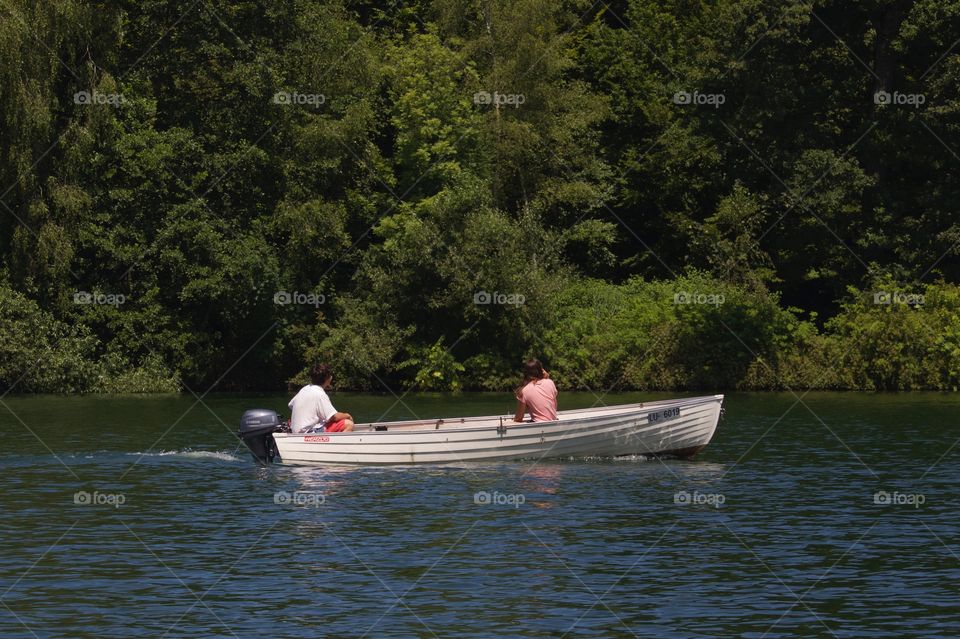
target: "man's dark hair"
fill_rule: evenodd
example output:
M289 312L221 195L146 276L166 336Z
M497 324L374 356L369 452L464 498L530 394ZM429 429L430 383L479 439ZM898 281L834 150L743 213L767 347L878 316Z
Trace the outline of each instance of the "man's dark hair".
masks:
M312 384L318 385L322 385L328 381L328 379L332 377L332 371L329 366L324 363L315 363L310 370L310 377Z

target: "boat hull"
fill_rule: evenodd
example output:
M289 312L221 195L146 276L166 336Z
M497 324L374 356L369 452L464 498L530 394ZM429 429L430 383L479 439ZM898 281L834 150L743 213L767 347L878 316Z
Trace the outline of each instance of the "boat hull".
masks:
M721 413L722 395L561 412L557 421L514 423L510 416L493 416L459 419L360 425L350 433L273 434L279 461L286 464L382 465L429 464L600 456L609 457L637 455L690 457L701 450L712 439Z

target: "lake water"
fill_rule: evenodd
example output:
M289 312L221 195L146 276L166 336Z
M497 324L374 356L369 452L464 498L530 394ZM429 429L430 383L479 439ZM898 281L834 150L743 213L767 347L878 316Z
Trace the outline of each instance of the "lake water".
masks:
M800 403L790 393L730 395L714 442L693 460L578 460L396 468L257 467L232 435L243 408L284 406L287 398L268 396L150 397L4 397L1 403L0 637L752 637L960 637L960 518L957 495L960 459L960 395L807 393ZM398 405L392 396L335 395L336 406L361 420L499 413L510 409L508 395L409 395ZM560 408L585 407L598 401L593 395L564 394ZM665 397L651 394L603 396L605 404Z

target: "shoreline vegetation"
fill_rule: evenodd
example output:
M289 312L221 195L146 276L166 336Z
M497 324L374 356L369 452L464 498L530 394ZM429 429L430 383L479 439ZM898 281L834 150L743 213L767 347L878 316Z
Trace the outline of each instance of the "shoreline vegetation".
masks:
M635 279L621 285L579 280L556 296L556 320L536 339L554 377L564 390L660 391L893 390L956 390L960 384L960 286L928 284L918 298L906 301L893 290L878 293L850 290L849 300L823 328L780 306L778 298L695 275L673 281L651 282ZM0 297L0 333L3 346L0 379L19 392L116 393L175 393L183 390L178 376L152 355L135 363L114 352L98 357L104 346L89 331L60 322L24 295L6 288ZM423 348L416 357L402 362L391 376L386 356L372 376L356 365L343 365L338 373L338 390L377 391L393 388L426 391L511 391L517 380L514 363L482 353L460 362L439 343ZM286 380L292 388L306 381L298 375ZM249 390L282 390L284 383ZM368 357L385 356L384 351L370 351ZM333 338L355 338L347 331Z
M960 29L960 0L881 2L739 0L711 3L628 0L606 3L511 0L493 3L440 0L382 3L365 0L209 1L194 11L173 0L9 0L0 14L0 393L171 393L185 391L269 391L304 381L309 362L328 361L340 390L511 391L525 357L540 357L562 390L957 390L960 385L960 195L956 140L960 139L959 53L950 47Z

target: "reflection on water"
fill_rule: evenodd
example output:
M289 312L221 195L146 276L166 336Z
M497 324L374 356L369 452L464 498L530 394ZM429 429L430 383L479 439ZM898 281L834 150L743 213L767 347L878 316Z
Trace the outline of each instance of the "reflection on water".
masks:
M230 430L201 408L163 436L192 401L151 400L5 399L50 450L12 417L1 417L3 486L0 502L9 516L0 520L0 613L4 637L261 636L402 637L714 637L944 637L960 635L956 587L960 572L956 487L960 472L959 400L951 395L840 395L812 393L804 399L812 411L791 411L792 395L732 396L715 441L695 461L606 459L382 468L257 466L240 450ZM403 402L422 415L457 414L459 399L410 396ZM213 397L211 408L230 424L251 400ZM498 402L467 395L462 401L482 414ZM350 405L373 412L381 399L352 396ZM923 498L879 504L878 492Z

